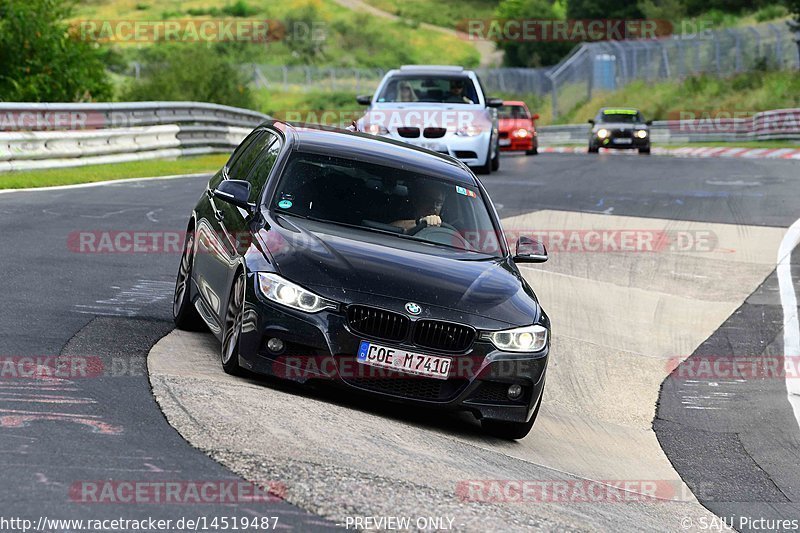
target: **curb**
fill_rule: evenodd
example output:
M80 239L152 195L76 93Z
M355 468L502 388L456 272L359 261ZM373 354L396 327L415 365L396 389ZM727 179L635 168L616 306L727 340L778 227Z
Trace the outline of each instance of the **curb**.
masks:
M693 148L689 147L675 148L662 148L654 147L651 152L656 155L663 155L679 157L715 157L761 159L793 159L800 160L800 149L786 148L777 148L767 149L761 148L723 147L703 147ZM544 153L587 153L587 149L583 147L572 146L570 147L540 147L539 152ZM636 150L611 150L601 149L603 153L638 155Z

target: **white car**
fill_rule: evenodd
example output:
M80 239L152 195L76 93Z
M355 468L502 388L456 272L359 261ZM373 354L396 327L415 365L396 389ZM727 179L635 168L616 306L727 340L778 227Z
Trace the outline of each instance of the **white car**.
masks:
M487 174L499 168L499 160L497 108L502 106L502 100L487 97L475 72L452 66L435 66L409 65L387 72L373 96L357 96L357 102L369 106L368 111L356 124L356 128L360 131L401 141L455 157L479 173Z

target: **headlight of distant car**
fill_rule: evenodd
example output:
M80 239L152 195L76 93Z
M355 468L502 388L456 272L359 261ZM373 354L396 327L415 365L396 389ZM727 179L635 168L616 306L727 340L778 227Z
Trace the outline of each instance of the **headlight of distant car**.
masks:
M388 129L383 126L379 124L366 124L364 128L366 133L377 135L383 135L388 133Z
M635 133L636 137L643 139L647 137L648 136L648 132L645 130L637 130Z
M291 308L310 313L315 313L327 308L335 308L336 304L333 302L315 294L287 280L276 274L258 272L258 281L259 289L263 296L272 301Z
M498 350L517 352L537 352L542 350L546 346L548 338L548 330L542 326L538 325L533 325L512 329L485 333L481 336L490 341Z
M597 137L603 139L607 137L608 137L609 133L608 129L602 128L596 132Z
M521 138L525 138L529 136L531 134L530 133L527 129L522 128L515 130L512 134L513 136Z
M480 126L474 125L470 125L466 127L460 128L456 131L456 135L462 136L473 137L481 134L483 130Z

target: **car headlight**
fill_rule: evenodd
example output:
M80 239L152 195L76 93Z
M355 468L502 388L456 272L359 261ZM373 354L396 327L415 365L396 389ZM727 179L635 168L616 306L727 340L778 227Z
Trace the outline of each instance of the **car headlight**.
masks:
M637 130L635 134L637 138L643 139L647 137L648 136L648 132L645 130Z
M548 331L545 327L538 325L533 325L506 330L484 333L482 337L488 340L499 350L517 352L537 352L542 350L546 346L548 338Z
M528 136L529 135L529 131L527 129L521 128L513 132L514 137L524 138Z
M374 135L383 135L388 133L388 129L383 126L379 124L365 124L365 132Z
M268 299L277 303L291 308L310 313L315 313L327 308L336 308L336 304L333 302L315 294L287 280L276 274L258 272L258 283L261 294Z
M480 126L474 125L470 125L466 127L460 128L456 131L456 134L462 136L473 137L481 134L483 130Z
M602 128L596 132L597 137L603 139L607 137L608 137L609 133L608 129Z

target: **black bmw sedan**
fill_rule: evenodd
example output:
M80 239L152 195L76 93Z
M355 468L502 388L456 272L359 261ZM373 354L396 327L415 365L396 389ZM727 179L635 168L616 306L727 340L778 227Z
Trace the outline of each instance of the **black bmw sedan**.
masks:
M221 366L230 374L253 372L301 382L327 382L366 394L425 407L471 411L486 432L505 438L522 438L530 431L540 407L550 344L550 322L516 264L546 261L544 245L522 236L511 253L488 194L469 168L454 158L403 143L348 131L297 126L270 120L254 130L235 151L226 165L212 178L190 217L174 295L174 317L178 328L193 330L208 328L221 340Z
M594 119L587 121L592 125L589 135L588 152L597 153L599 148L614 149L638 149L639 153L649 154L651 150L650 129L651 121L646 121L639 110L628 108L601 108Z

